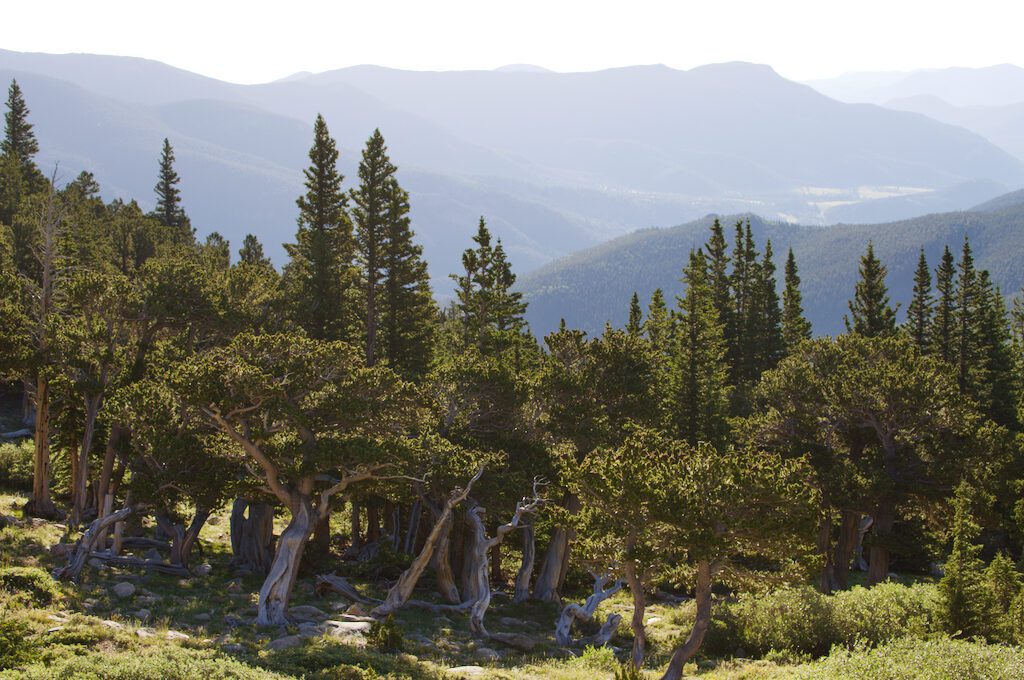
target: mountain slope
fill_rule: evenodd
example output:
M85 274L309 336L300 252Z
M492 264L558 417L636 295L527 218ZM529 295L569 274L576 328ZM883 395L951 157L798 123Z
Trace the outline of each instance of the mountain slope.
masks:
M843 316L857 276L858 260L869 240L874 242L876 253L889 269L888 281L893 300L907 306L919 249L923 246L930 263L936 265L944 245L959 249L965 234L970 237L978 267L987 268L1004 291L1014 294L1024 283L1024 272L1019 265L1020 252L1024 252L1024 204L1014 204L984 212L957 212L929 215L896 223L810 227L766 221L755 215L722 217L723 224L730 228L737 219L750 220L758 244L771 239L780 271L787 249L792 246L800 269L806 312L817 334L835 334L843 329ZM563 316L569 325L597 333L606 321L620 326L626 320L629 299L634 290L647 300L655 288L662 288L670 299L683 291L678 278L691 248L702 246L707 240L712 216L672 228L640 231L554 262L521 278L520 287L529 303L528 318L535 333L543 334L555 329Z
M886 108L920 113L936 120L968 129L982 136L1019 159L1024 160L1024 100L1011 104L999 106L980 106L956 107L934 95L919 95L891 100L884 104ZM1024 90L1020 94L1024 99Z
M1024 68L1009 64L1002 64L989 67L932 69L909 72L853 73L842 75L836 78L812 81L807 84L827 95L847 102L870 102L882 104L893 99L923 96L937 97L955 106L1002 106L1024 101Z

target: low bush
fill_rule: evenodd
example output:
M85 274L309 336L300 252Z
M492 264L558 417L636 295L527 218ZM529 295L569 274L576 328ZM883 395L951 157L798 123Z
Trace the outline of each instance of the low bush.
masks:
M868 588L857 586L848 591L837 593L830 597L837 643L851 647L860 640L875 645L906 636L925 637L941 631L941 600L937 588L930 584L917 584L908 586L887 582Z
M7 594L14 601L21 601L22 605L41 606L47 606L60 599L60 591L51 576L41 569L32 567L0 567L0 592Z
M853 678L860 680L1005 680L1024 680L1024 651L1019 648L946 638L935 638L924 640L906 638L870 649L863 645L851 650L836 648L829 657L805 667L794 669L790 676L802 680L847 680Z
M400 628L396 623L393 617L389 615L385 620L376 622L372 625L368 635L368 642L377 649L384 652L399 652L403 650L404 640L402 632Z
M32 636L30 627L22 621L14 618L0 619L0 670L12 669L31 661L35 658L37 650L37 644Z
M24 440L20 442L8 442L0 443L0 486L28 490L32 488L33 465L34 452L32 440Z
M826 655L838 638L834 621L832 603L829 598L808 587L778 589L766 595L745 597L735 606L735 615L739 624L740 642L747 651L762 655L772 650L815 655Z

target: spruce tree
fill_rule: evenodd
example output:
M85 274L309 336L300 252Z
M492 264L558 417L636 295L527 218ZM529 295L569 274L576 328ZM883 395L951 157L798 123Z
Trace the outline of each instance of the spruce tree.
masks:
M718 218L715 218L712 224L710 237L706 246L707 255L709 283L711 287L715 306L718 312L727 345L731 345L734 340L735 332L734 303L732 291L732 283L729 272L730 258L728 254L726 241L723 228Z
M760 264L756 271L758 277L755 291L756 309L756 330L754 343L751 348L756 358L753 378L757 379L765 371L775 367L784 355L785 351L782 327L782 314L775 275L776 269L774 262L771 241L766 242L764 254Z
M175 157L173 149L167 138L164 138L159 164L158 182L154 189L158 199L155 211L155 215L164 226L168 228L171 241L178 244L191 243L194 239L194 231L186 214L181 204L181 196L179 186L180 178L174 167Z
M927 353L930 347L929 334L932 322L932 285L931 274L923 247L920 251L918 265L915 272L912 299L908 309L908 316L905 329L921 353Z
M239 263L251 265L269 266L271 264L269 258L265 256L263 246L256 236L252 234L248 234L244 237L242 247L238 250L239 259Z
M685 296L678 299L677 327L668 369L667 396L665 407L666 425L673 436L693 444L703 440L718 445L723 443L728 433L729 395L725 343L708 278L707 263L702 251L692 252L683 277L686 288Z
M969 241L966 235L965 236L960 259L957 264L957 274L958 282L956 294L956 304L957 310L954 329L954 344L956 355L956 367L958 382L962 391L968 391L971 384L970 372L977 367L977 336L978 308L980 296L973 256Z
M659 288L654 291L649 303L647 317L644 323L644 330L646 337L652 348L656 357L665 357L670 353L674 327L673 322L665 301L663 291Z
M784 273L783 311L782 328L784 344L787 353L792 353L799 343L812 337L812 330L810 322L805 318L802 305L802 294L800 288L800 280L796 260L792 249L790 247L787 258Z
M378 355L378 336L382 314L381 294L385 276L385 253L388 234L388 213L390 208L391 186L397 169L388 156L386 144L380 130L376 129L366 143L358 169L359 186L351 192L352 211L355 233L356 256L360 267L360 282L363 311L362 320L365 337L364 351L368 365L374 365Z
M643 314L640 306L638 294L634 291L630 301L629 314L626 329L629 334L634 336L638 336L642 333L643 319Z
M341 187L343 177L337 169L338 152L323 117L318 114L314 126L314 143L309 152L310 166L304 170L306 193L297 199L299 211L296 243L284 245L290 257L285 272L286 287L293 302L292 311L294 319L313 339L338 340L351 340L353 327L358 323L350 298L354 279L352 226L347 211L347 198Z
M388 199L386 245L384 255L386 274L384 289L382 324L384 335L384 351L391 367L406 378L415 378L423 375L430 363L432 341L438 314L431 290L426 263L422 256L422 246L415 243L410 221L408 194L395 182L391 182Z
M952 364L956 355L954 343L954 331L957 314L956 270L954 257L947 245L944 250L940 263L936 271L935 283L938 295L931 324L929 341L931 353L946 362Z
M953 502L954 516L952 531L953 544L951 553L945 564L944 574L938 586L942 601L943 622L950 634L966 638L984 634L986 619L989 607L983 581L983 563L979 557L981 546L976 544L980 529L973 519L971 511L971 490L964 482L957 489Z
M32 125L28 119L29 111L20 88L16 80L12 79L8 92L4 139L0 143L0 155L7 157L16 158L21 170L22 180L34 190L39 188L39 182L42 178L34 160L39 148Z
M987 270L982 270L978 275L978 302L974 344L978 355L976 365L971 374L971 395L979 401L987 415L999 425L1013 427L1017 426L1016 407L1018 396L1018 387L1015 378L1015 364L1008 316L1003 295L993 283Z
M741 221L737 222L735 228L735 244L732 258L733 268L730 279L733 294L732 323L732 332L725 334L730 338L727 346L729 365L731 369L731 384L736 385L752 382L756 375L756 338L759 319L757 300L757 291L760 281L758 255L753 239L750 221L745 224Z
M859 268L860 280L856 283L854 297L849 303L850 316L845 319L847 331L866 337L882 337L894 334L896 330L896 311L889 303L890 299L885 281L887 270L874 254L873 244L869 241L866 252L861 259Z

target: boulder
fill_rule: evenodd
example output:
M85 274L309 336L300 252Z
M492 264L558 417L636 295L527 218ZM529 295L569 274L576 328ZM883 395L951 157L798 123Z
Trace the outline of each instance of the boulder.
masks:
M124 628L123 624L116 621L110 620L103 620L100 624L115 630L120 630Z
M368 633L371 629L372 623L360 621L343 621L329 620L324 622L328 634L338 637L352 635L360 635Z
M486 661L493 662L500 660L501 656L497 651L488 647L481 647L476 649L474 654L478 658Z
M481 676L486 673L486 669L477 665L468 665L464 666L460 666L447 669L446 674L455 678L472 678Z
M193 569L193 573L199 576L208 576L212 571L212 567L209 563L205 563L199 565Z
M118 583L112 588L112 592L119 598L125 598L130 597L136 593L136 586L129 582L124 581L119 583Z
M228 643L221 646L221 650L227 653L234 654L243 653L246 651L245 646L239 643Z
M196 621L205 623L210 621L212 617L209 613L204 612L194 616L193 619Z
M190 639L190 636L180 631L168 630L165 636L168 640L186 640Z
M150 619L151 614L150 610L143 608L135 612L134 616L141 621L146 621Z
M309 605L299 605L288 608L288 614L296 620L318 620L326 618L327 614L315 606Z
M266 645L266 649L273 650L282 650L292 648L298 646L302 643L303 638L298 635L290 635L270 641Z
M144 557L145 561L150 562L159 563L163 561L163 558L160 552L157 549L153 548L145 553Z
M156 634L154 630L150 628L140 628L135 631L136 636L142 639L151 638L155 637Z

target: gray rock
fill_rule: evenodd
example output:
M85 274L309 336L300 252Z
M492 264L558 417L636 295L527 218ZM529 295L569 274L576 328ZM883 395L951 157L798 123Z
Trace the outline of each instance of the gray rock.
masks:
M71 543L58 543L51 546L50 551L51 555L58 558L63 558L73 551L75 545Z
M156 549L152 548L145 554L144 559L148 562L162 562L163 560L161 553Z
M142 639L151 638L155 637L156 634L154 630L150 628L140 628L135 631L136 636Z
M326 618L327 614L315 606L309 605L299 605L288 608L288 612L290 616L297 620L317 620Z
M232 614L227 614L223 620L224 624L230 627L237 627L243 625L244 622L242 618L236 615Z
M240 593L242 592L242 587L240 582L236 580L232 580L227 586L226 590L229 594Z
M282 650L292 648L301 645L303 640L299 635L291 635L273 640L266 644L266 648L272 650Z
M112 592L117 596L121 598L131 597L136 591L136 586L129 582L124 581L117 584L112 588Z
M169 640L185 640L190 639L190 636L182 632L171 630L166 631L166 638Z
M228 643L221 646L221 650L227 653L236 654L240 653L244 653L246 650L245 646L239 643Z
M151 614L150 610L142 608L135 612L134 616L140 620L145 621L149 620Z
M522 620L509 617L500 617L498 620L501 625L511 627L515 627L522 626L525 624Z
M123 624L116 621L110 620L105 620L100 623L109 628L116 630L120 630L124 628Z
M87 563L91 567L95 569L100 570L105 569L106 565L104 561L97 558L90 558Z
M488 647L479 647L474 653L476 657L486 661L490 661L492 662L500 660L501 656L497 651Z
M474 665L468 665L464 666L460 666L447 669L446 674L447 674L455 678L470 678L482 676L486 673L486 669L480 666Z
M202 622L209 622L212 618L209 613L205 612L198 614L193 617L195 621Z
M199 576L208 576L212 571L212 566L207 563L199 565L193 569L193 573Z
M363 635L367 633L371 630L372 624L368 622L354 621L343 621L329 620L324 622L327 633L333 636Z

